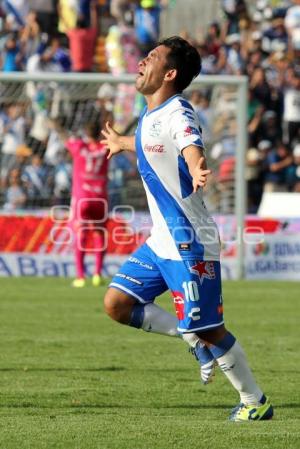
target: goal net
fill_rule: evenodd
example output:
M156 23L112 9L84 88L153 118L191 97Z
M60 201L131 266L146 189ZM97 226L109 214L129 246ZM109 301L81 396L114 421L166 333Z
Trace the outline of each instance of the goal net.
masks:
M19 198L18 209L30 209L70 203L71 162L56 131L58 126L66 129L70 134L77 135L83 133L83 126L88 122L111 120L120 132L133 133L139 113L144 106L143 99L136 94L134 86L134 76L126 75L118 77L105 74L33 74L20 73L16 74L0 74L0 135L1 157L1 182L0 199L2 208L9 209L9 194L17 196L18 187L24 188L26 194L25 198ZM196 79L185 93L198 113L203 130L209 166L213 172L205 193L208 207L213 215L235 215L237 219L237 228L242 232L246 203L246 184L244 172L247 130L246 125L247 81L245 77L215 76L203 76ZM146 200L141 182L137 173L135 163L129 156L118 162L112 162L109 175L109 194L112 207L118 204L129 205L136 210L146 210ZM41 164L42 179L36 179L32 164ZM243 257L241 248L238 249L238 258Z

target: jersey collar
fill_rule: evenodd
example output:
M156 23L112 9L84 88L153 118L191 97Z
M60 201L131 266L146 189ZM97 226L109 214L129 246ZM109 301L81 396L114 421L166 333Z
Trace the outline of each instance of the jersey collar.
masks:
M148 116L154 112L159 111L157 110L161 109L171 102L174 98L182 96L179 94L175 94L169 98L164 102L149 112L147 108L145 115Z

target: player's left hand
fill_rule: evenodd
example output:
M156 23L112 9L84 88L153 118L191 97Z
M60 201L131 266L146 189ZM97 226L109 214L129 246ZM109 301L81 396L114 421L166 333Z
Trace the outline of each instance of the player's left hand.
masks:
M211 170L207 169L206 166L206 162L204 157L201 157L198 162L193 172L193 192L195 193L198 189L200 187L205 187L207 180L208 175L211 174Z

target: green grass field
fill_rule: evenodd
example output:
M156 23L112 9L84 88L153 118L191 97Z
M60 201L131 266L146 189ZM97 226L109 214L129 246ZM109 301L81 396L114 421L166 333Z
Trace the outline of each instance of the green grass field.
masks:
M207 387L200 386L197 364L188 352L185 344L179 340L146 333L114 323L104 315L102 304L104 288L71 289L66 279L0 278L1 349L0 354L0 449L93 449L197 449L300 449L299 335L300 283L252 282L229 282L224 284L225 312L228 327L238 336L248 355L249 360L259 383L271 398L275 408L275 416L272 421L237 424L226 421L230 410L238 402L238 398L219 370L213 383ZM172 305L167 294L159 299L160 304L172 311Z

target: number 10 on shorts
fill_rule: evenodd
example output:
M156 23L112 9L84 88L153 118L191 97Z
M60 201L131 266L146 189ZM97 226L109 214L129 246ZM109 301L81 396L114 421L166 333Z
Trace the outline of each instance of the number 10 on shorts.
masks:
M185 298L187 302L192 301L198 301L200 298L198 287L197 283L194 281L190 281L188 282L183 282L182 286L184 290L185 296Z
M184 290L185 294L185 300L188 302L195 302L199 300L200 298L198 287L197 283L194 281L190 281L188 282L183 282L182 286ZM194 321L196 321L200 320L200 307L193 307L189 309L188 317L192 319Z

